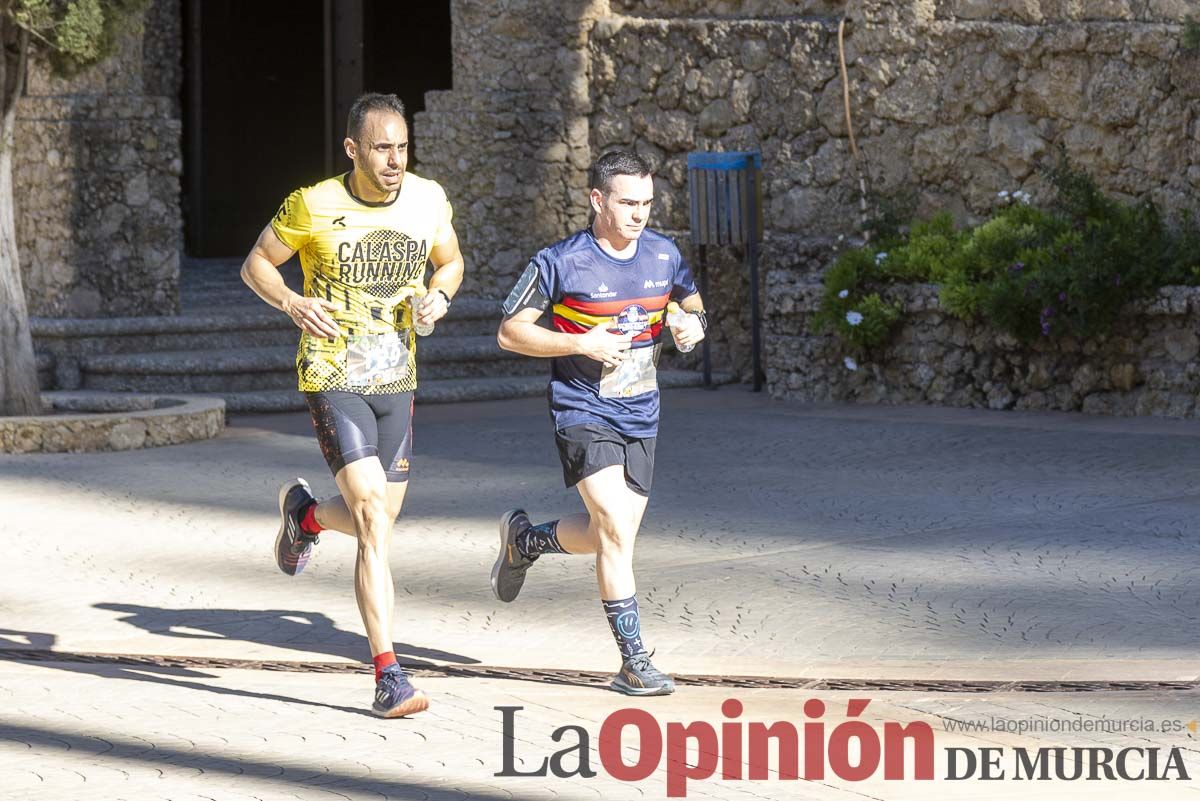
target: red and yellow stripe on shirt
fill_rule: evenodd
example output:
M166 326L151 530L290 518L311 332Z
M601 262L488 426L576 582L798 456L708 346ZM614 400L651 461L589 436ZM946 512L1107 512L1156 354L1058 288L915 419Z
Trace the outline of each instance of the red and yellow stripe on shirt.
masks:
M553 324L556 331L582 335L599 323L612 319L630 306L637 305L647 310L648 318L647 328L632 338L634 343L654 341L661 332L665 310L669 297L669 293L658 296L624 300L602 301L585 301L565 296L563 301L553 305Z

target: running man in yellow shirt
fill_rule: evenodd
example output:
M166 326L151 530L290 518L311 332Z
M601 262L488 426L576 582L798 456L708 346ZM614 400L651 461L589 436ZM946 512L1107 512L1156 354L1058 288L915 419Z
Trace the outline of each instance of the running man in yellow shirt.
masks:
M392 641L393 585L388 556L391 534L405 496L412 452L411 426L416 374L416 327L427 327L445 315L463 278L464 263L452 224L452 209L441 186L407 171L408 131L402 102L394 95L370 93L357 98L349 112L344 148L354 166L350 172L292 192L260 235L242 267L242 279L266 302L288 314L302 332L297 353L299 388L306 396L320 446L341 494L318 503L303 478L284 484L279 495L281 522L274 552L282 572L293 576L302 572L323 529L334 529L358 538L355 590L376 670L375 714L397 718L427 709L428 696L412 686L396 660ZM288 289L277 268L298 251L305 278L303 296ZM427 261L434 266L426 290L423 282Z

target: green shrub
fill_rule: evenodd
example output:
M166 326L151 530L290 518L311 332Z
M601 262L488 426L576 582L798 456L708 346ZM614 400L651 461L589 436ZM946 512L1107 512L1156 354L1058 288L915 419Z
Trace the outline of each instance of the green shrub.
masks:
M879 292L891 283L938 283L941 303L948 312L963 319L979 319L1026 342L1045 337L1093 337L1110 329L1125 303L1153 295L1158 287L1173 283L1200 284L1200 226L1187 214L1173 227L1166 225L1153 202L1124 203L1105 196L1090 177L1062 161L1044 171L1054 190L1053 200L1043 207L1031 205L1029 195L1001 193L1002 206L990 219L970 230L956 230L948 213L910 224L907 235L900 234L878 246L847 251L826 272L824 297L816 319L825 330L832 330L849 346L860 351L884 344L900 320L900 307L883 301ZM846 317L853 311L863 317L854 325Z
M1185 21L1182 38L1182 46L1185 51L1192 52L1200 51L1200 20L1190 15Z
M900 317L900 306L885 302L873 287L890 282L881 267L884 259L878 259L875 251L863 248L845 251L826 272L824 297L815 321L819 329L833 331L856 352L865 352L886 341Z

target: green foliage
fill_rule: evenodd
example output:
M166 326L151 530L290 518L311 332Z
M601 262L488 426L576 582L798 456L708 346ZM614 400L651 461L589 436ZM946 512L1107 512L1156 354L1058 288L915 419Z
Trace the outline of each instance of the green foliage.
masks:
M887 195L872 194L868 197L869 207L874 210L873 216L866 221L866 229L874 241L881 242L898 239L905 235L916 213L918 200L916 192L910 189Z
M115 53L122 36L140 23L140 13L146 6L149 0L13 0L6 10L16 24L30 32L32 43L48 50L53 68L61 75L71 76Z
M826 291L816 319L856 350L883 344L899 320L899 309L880 300L879 291L891 283L938 283L942 307L962 319L979 319L1026 342L1045 337L1091 337L1109 330L1125 303L1152 295L1158 287L1173 283L1200 283L1200 225L1189 215L1168 227L1151 202L1124 203L1105 196L1090 177L1062 161L1044 172L1055 191L1053 201L1044 207L1030 205L1028 196L1003 196L1004 204L990 219L970 230L958 231L947 213L912 224L909 235L886 243L887 251L865 248L844 252L825 274ZM860 325L850 326L844 317L853 310L864 315Z
M823 330L832 330L857 352L869 350L885 342L900 318L901 310L899 306L885 302L872 287L891 280L881 265L887 258L880 259L875 251L867 249L847 250L825 274L825 291L821 307L816 318L816 325Z
M1193 16L1189 16L1185 22L1182 37L1182 45L1184 50L1191 52L1195 52L1200 51L1200 20Z
M1177 284L1200 285L1200 221L1189 211L1184 213L1179 221L1177 234L1172 240L1165 256L1168 265L1168 283Z
M889 279L899 282L921 282L929 280L939 280L951 270L955 254L960 250L963 234L955 230L953 219L949 213L940 213L930 219L911 223L911 233L907 241L903 239L882 243L883 251L887 254L880 264L881 271Z

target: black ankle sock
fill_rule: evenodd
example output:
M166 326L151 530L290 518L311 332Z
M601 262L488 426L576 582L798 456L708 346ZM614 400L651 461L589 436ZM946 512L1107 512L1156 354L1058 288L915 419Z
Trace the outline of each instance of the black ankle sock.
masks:
M516 537L516 544L519 551L527 558L535 558L544 553L568 553L560 544L557 537L557 529L558 521L554 520L528 528Z
M637 599L635 595L623 600L602 600L604 610L615 640L621 652L623 659L645 651L640 629L640 613Z

